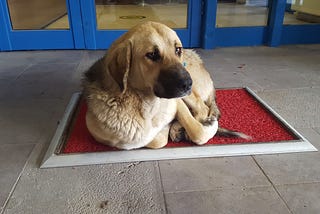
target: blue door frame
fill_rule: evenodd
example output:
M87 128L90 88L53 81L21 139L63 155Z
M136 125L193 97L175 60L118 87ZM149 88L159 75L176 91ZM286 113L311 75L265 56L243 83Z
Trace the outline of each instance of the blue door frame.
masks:
M77 0L67 0L66 5L68 13L70 29L66 30L16 30L12 29L10 17L8 7L6 0L0 0L0 41L0 47L2 51L19 50L59 49L84 49L85 47L83 30L82 25L80 5L78 4Z
M245 46L260 45L277 46L285 44L320 43L320 24L300 25L283 25L284 14L286 7L286 0L273 0L269 12L268 26L250 27L234 27L216 28L217 0L189 0L188 11L188 28L184 29L176 29L185 47L201 47L207 49L211 49L216 47L235 46ZM103 49L108 48L113 41L126 31L123 30L97 30L94 0L66 0L70 29L68 30L13 30L11 26L7 3L6 0L0 0L0 51L21 50L60 49Z

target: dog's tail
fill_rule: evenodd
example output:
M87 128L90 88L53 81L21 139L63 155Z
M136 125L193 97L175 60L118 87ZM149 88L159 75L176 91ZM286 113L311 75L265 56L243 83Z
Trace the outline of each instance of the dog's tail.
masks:
M219 126L217 131L216 136L231 137L235 137L242 138L247 140L251 140L252 138L252 137L245 134L244 133L235 131L220 127Z

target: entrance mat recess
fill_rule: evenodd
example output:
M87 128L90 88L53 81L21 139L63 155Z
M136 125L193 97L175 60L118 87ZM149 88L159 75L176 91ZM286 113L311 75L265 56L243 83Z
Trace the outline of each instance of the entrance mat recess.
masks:
M253 138L249 140L239 138L221 137L216 136L209 140L207 144L199 146L189 142L168 142L167 146L161 149L150 149L144 148L127 151L115 149L98 143L92 137L86 128L85 119L85 115L87 108L85 101L81 97L81 93L77 93L73 95L63 117L58 126L40 168L71 166L123 162L159 160L191 158L231 156L284 153L296 152L317 151L317 149L310 143L249 88L238 88L234 89L218 89L216 93L217 97L217 103L221 112L221 117L218 124L222 127L243 132Z

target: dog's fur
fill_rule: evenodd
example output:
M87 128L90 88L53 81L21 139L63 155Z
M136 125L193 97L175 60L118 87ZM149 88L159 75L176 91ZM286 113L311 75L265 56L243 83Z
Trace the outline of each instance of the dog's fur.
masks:
M214 136L218 128L217 118L220 114L215 102L215 93L213 83L199 56L192 50L182 50L182 43L174 31L162 24L153 22L147 22L134 27L114 42L104 57L99 60L87 71L83 82L85 95L88 106L86 117L86 122L88 129L94 138L99 142L122 149L131 149L143 147L160 148L167 144L169 132L173 140L179 140L184 129L188 139L200 145L205 143Z

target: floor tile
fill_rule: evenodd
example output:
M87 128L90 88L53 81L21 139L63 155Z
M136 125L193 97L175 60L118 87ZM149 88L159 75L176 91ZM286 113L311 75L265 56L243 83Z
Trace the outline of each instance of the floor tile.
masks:
M64 63L69 64L67 63L75 64L73 63L77 64L80 60L82 58L83 52L84 51L74 50L62 50L64 51L58 50L54 50L52 51L34 51L32 54L32 59L33 63L52 64L50 63L57 64L62 64Z
M21 144L17 145L0 145L0 201L0 207L4 207L3 206L8 196L27 160L34 146L33 144Z
M293 214L301 214L305 213L312 214L319 214L320 212L320 205L319 201L320 195L320 183L312 183L308 184L304 184L288 185L278 186L276 187L280 193L282 197L286 202Z
M49 50L47 51L17 51L11 52L1 53L1 56L2 60L14 60L19 63L29 63L36 64L40 63L45 64L55 64L68 63L75 64L73 63L78 63L79 61L82 57L83 51L75 50Z
M266 178L256 165L251 157L235 157L231 158L207 158L193 159L179 160L161 161L159 162L163 186L165 192L169 192L209 190L221 188L231 188L235 186L253 187L258 186L268 186L270 185Z
M140 162L116 164L96 165L76 167L43 169L39 169L39 157L43 149L38 144L32 155L32 159L27 165L13 194L6 207L4 214L28 214L83 213L117 213L121 214L132 213L152 213L159 214L165 212L163 194L161 189L159 172L157 162Z
M300 48L299 51L294 51L285 47L278 47L273 49L266 47L246 47L242 48L230 48L216 49L212 51L202 50L198 51L203 58L206 66L210 72L214 74L221 66L221 70L225 73L231 72L231 73L236 74L240 73L246 76L242 77L238 75L238 79L248 82L253 82L266 89L283 89L297 87L303 87L318 86L320 83L320 78L318 74L320 67L320 63L318 59L320 56L320 51L316 49L315 51L308 51Z
M248 214L254 213L265 214L275 213L282 214L288 214L290 213L284 203L279 197L272 187L258 187L260 188L227 189L199 192L190 192L168 193L165 195L168 213L171 214L206 214L210 213L229 214L239 213Z
M282 154L274 155L262 155L254 156L257 162L261 167L274 184L278 185L285 184L307 183L314 182L320 182L320 168L318 164L320 160L320 152L305 152L303 153ZM309 142L319 149L320 142L319 144L320 135L313 129L300 128L296 130L301 133Z
M304 137L315 147L319 150L320 150L320 143L319 138L320 140L320 134L316 129L312 128L297 128L296 131L297 131Z
M39 138L43 136L48 134L48 130L52 129L52 126L56 126L57 121L52 120L53 115L62 115L67 104L67 101L59 99L23 99L21 100L9 100L6 102L2 102L0 109L1 114L0 121L0 134L1 140L0 144L13 144L30 143L32 144L38 142Z
M313 128L319 135L320 133L320 127L315 127Z
M280 90L275 90L260 92L257 94L266 102L290 124L297 128L310 128L319 126L320 122L320 95L320 88L300 88L302 89Z
M102 55L99 53L101 52L94 54L96 52L85 52L83 55L83 56L77 67L76 71L76 75L79 77L82 77L85 72L101 57L98 56Z
M241 64L243 66L238 66L246 76L246 79L254 80L258 84L262 86L266 89L284 89L298 87L306 87L319 84L319 77L315 71L315 70L319 70L320 66L314 59L309 59L315 56L306 56L301 60L301 56L285 56L274 54L276 55L258 56L254 56L245 58L241 57L237 58L231 58L227 60L229 65L235 66ZM302 74L301 69L305 69Z
M320 161L320 152L305 152L303 153L284 154L272 155L262 155L254 156L257 162L268 176L274 184L278 185L283 184L290 184L314 182L320 182L320 168L317 163ZM301 133L309 142L319 149L320 142L319 144L320 135L312 129L301 128L296 130Z
M2 102L5 102L3 101L5 98L5 94L7 94L7 91L8 89L11 85L13 81L9 80L0 79L0 106Z
M259 92L263 88L255 82L247 78L245 75L243 67L246 66L242 63L234 64L229 63L227 58L220 54L216 54L211 50L207 50L197 49L196 52L202 57L205 67L210 74L216 88L226 88L245 87L249 87L254 90Z
M92 60L97 60L101 58L106 54L107 50L97 50L91 51L89 50L84 53L88 54L89 59Z
M272 48L264 46L260 46L258 47L230 47L226 48L222 47L211 50L207 50L212 52L208 54L206 53L207 57L209 54L213 57L220 56L224 57L225 60L229 59L228 62L234 64L236 61L236 64L241 63L256 63L255 60L251 60L256 57L261 58L266 57L270 57L277 56L275 57L286 55L290 55L294 54L292 50L293 49L288 49L283 46L277 47Z
M31 66L12 84L10 88L8 88L7 97L14 98L39 98L37 99L46 98L60 98L70 94L77 89L81 82L75 82L72 78L78 64L37 64Z
M280 185L281 184L292 184L310 182L320 182L320 169L318 164L320 160L320 156L319 152L312 152L308 153L300 153L288 154L268 155L256 156L255 158L259 164L274 184Z
M22 64L16 63L16 64L8 62L4 63L0 63L1 70L0 71L0 80L4 80L11 81L16 79L21 75L22 75L25 70L31 65L27 64Z
M214 84L216 88L234 88L238 87L242 88L244 87L248 87L254 90L255 91L261 91L263 88L259 85L253 81L248 80L244 75L243 73L239 72L229 73L231 72L222 72L216 71L212 73Z
M20 73L23 71L23 67L25 67L25 68L33 64L33 63L30 57L28 56L30 56L32 52L22 51L16 51L12 52L0 52L0 65L3 70L1 70L6 72L6 69L10 69L15 73ZM14 68L22 68L20 69L12 69ZM2 72L0 72L1 76L2 74Z
M290 68L272 68L272 66L268 67L266 66L254 65L250 65L252 66L248 66L247 70L245 71L245 75L246 75L245 79L250 79L255 82L261 86L265 89L285 89L294 88L307 87L312 85L312 79L303 79L301 73ZM277 73L277 75L274 74Z

